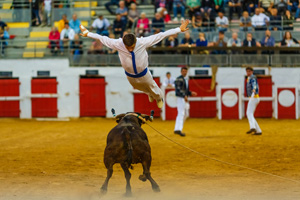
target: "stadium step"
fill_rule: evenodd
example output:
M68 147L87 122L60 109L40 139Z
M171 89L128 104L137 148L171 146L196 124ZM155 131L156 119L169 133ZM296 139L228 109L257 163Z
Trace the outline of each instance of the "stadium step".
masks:
M96 7L97 5L97 1L87 2L81 1L83 2L79 1L76 1L78 2L74 2L74 8L83 8Z
M40 41L36 42L27 42L26 47L27 48L35 48L39 49L43 48L41 49L47 48L47 47L49 43L48 41Z
M34 38L47 37L49 36L49 32L47 31L45 32L30 32L30 38Z
M44 54L46 53L42 52L23 52L23 58L36 58L36 57L40 58L44 57Z

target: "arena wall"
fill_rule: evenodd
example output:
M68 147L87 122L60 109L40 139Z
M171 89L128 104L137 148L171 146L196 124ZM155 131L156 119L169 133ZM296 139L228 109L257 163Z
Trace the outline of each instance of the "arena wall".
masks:
M20 118L31 118L31 81L32 77L37 77L37 71L44 70L50 71L50 77L57 77L58 87L57 85L58 101L58 118L73 117L79 117L79 79L80 75L85 75L86 70L99 70L99 75L104 76L107 83L106 88L106 108L109 112L111 108L115 108L118 113L125 112L133 110L133 90L131 86L128 82L124 73L124 70L120 67L69 67L68 59L26 59L22 60L0 60L0 71L13 71L13 77L18 77L21 84L20 87L20 107L21 111ZM294 85L300 88L300 68L265 68L267 74L271 74L275 86ZM219 68L218 70L216 79L219 87L222 86L236 86L241 87L243 92L243 84L245 73L244 68L234 67L236 68ZM167 71L170 71L173 77L177 77L180 73L180 69L177 67L151 67L154 76L159 76L161 81L163 80ZM189 71L189 75L194 76L196 68L191 68ZM106 117L112 117L111 113L107 112ZM211 74L210 68L204 68L209 70L209 74ZM273 92L275 95L275 87L273 87ZM298 109L300 113L300 108L298 105Z

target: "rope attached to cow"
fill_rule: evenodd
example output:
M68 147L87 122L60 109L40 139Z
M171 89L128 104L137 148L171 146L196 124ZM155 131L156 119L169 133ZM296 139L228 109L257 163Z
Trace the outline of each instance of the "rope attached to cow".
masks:
M173 143L192 152L197 154L208 159L228 165L238 167L244 169L245 169L259 173L271 176L284 180L293 182L298 183L300 184L300 181L292 179L287 178L285 177L270 173L244 166L232 163L225 161L220 160L209 156L205 154L201 153L182 144L175 141L169 137L159 131L149 124L146 119L142 117L142 116L135 113L128 113L124 116L128 115L132 115L135 116L140 119L151 128L160 135L168 140ZM152 109L150 119L151 122L153 119L154 112ZM116 117L114 108L112 110L113 116Z

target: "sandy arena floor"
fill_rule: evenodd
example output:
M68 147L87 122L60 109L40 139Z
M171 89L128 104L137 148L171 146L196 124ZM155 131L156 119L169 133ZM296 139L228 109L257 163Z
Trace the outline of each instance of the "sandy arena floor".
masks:
M106 170L103 163L103 155L107 134L112 127L116 125L115 121L111 119L91 119L87 118L65 122L41 122L30 120L0 119L0 200L62 200L69 199L76 200L113 199L174 200L194 200L198 199L209 200L213 199L250 200L270 199L275 200L293 200L300 199L300 184L213 161L199 156L171 143L156 133L147 125L143 126L149 138L153 157L151 172L161 189L160 193L153 193L148 181L144 183L138 180L138 176L142 173L141 165L135 165L131 180L133 196L129 198L122 197L125 191L125 178L119 165L115 165L113 175L108 187L108 192L105 196L100 195L100 188L106 176ZM221 160L249 167L300 181L300 121L288 120L257 119L263 131L263 136L253 136L244 134L248 129L248 124L246 120L238 121L220 121L216 119L189 119L183 128L188 137L182 138L173 134L174 121L165 121L155 120L152 125L175 140L202 153Z

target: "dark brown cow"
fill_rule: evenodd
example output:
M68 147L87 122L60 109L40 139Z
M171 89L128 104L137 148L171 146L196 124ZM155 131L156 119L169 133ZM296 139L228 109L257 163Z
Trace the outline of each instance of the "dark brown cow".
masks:
M127 181L126 188L126 195L129 196L131 195L131 189L130 182L131 174L129 168L133 169L132 164L142 163L143 169L143 174L139 176L139 179L144 182L148 179L151 183L153 191L157 192L161 191L158 185L152 178L150 172L151 161L152 159L151 154L151 150L146 133L142 130L141 125L143 124L148 120L152 121L152 117L145 115L141 115L138 113L128 113L124 114L119 114L116 118L118 125L113 128L109 133L107 137L107 145L105 149L104 156L104 163L107 169L107 177L104 183L101 188L102 192L106 193L109 179L110 179L113 173L113 166L115 163L119 163L124 171L126 180Z

